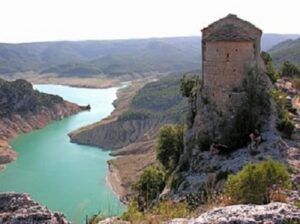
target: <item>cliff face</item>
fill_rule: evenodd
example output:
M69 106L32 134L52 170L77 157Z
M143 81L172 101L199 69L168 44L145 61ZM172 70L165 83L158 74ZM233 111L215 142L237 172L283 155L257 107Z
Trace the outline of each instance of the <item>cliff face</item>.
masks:
M50 122L54 120L58 120L81 111L83 108L75 104L64 101L61 97L38 92L39 91L34 90L31 84L24 80L19 80L12 82L7 82L1 79L0 80L0 166L3 164L8 163L16 159L17 155L10 147L7 141L12 138L16 137L18 134L33 131L31 130L42 128Z
M147 119L143 120L136 120L118 121L118 120L94 127L93 129L87 130L74 134L70 133L71 141L80 144L85 144L97 146L103 149L114 150L122 148L130 144L138 141L150 139L157 130L160 125L161 125L161 121L157 119Z
M5 224L24 224L28 223L43 224L67 224L68 222L62 213L54 212L50 211L49 209L44 206L39 205L38 203L32 200L28 194L20 193L0 193L0 223Z

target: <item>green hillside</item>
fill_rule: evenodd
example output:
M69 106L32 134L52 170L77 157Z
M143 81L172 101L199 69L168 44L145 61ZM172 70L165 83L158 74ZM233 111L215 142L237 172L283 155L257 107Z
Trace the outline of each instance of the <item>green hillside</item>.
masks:
M146 85L141 89L137 93L134 97L131 103L128 111L123 113L118 119L121 120L132 120L150 118L155 118L165 120L172 123L184 123L186 119L186 116L188 108L188 104L187 99L181 95L180 86L180 81L183 76L174 74L162 78L155 82L152 82ZM187 73L187 75L197 75L201 72L198 70L196 71Z
M61 76L91 76L101 74L108 76L116 76L135 73L144 74L155 72L181 72L199 69L201 65L201 39L199 35L194 37L155 38L145 39L117 40L95 41L70 41L48 42L16 44L0 44L0 74L4 74L8 75L18 72L32 71L38 73L55 73ZM292 38L296 38L296 35L265 34L262 39L262 49L266 50L282 41Z
M292 62L296 64L300 65L300 37L299 39L293 40L288 40L284 42L278 44L269 50L269 52L272 57L274 62L277 67L281 65L283 62L288 61Z

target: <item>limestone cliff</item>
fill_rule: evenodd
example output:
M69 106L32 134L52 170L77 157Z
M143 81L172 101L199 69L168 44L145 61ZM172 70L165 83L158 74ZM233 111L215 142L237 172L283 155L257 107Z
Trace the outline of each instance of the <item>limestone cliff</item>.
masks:
M65 218L63 214L58 212L53 212L44 206L39 205L38 203L32 200L28 194L20 193L16 193L10 192L12 193L0 193L0 223L3 224L33 224L31 223L38 224L65 224L69 223Z
M84 109L84 108L72 103L65 101L60 97L39 92L33 89L32 85L28 82L24 80L17 80L13 82L8 82L0 79L0 166L3 164L8 163L16 159L17 155L8 144L8 140L15 137L19 134L29 132L35 129L43 128L47 124L54 120L58 120L70 115L74 114Z

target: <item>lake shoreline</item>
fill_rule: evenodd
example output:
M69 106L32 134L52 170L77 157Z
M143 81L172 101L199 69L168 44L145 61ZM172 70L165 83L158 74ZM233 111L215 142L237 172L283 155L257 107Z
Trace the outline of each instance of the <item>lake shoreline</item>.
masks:
M113 160L109 160L108 162L107 160L108 166L108 172L106 176L106 182L109 187L112 191L119 199L122 203L126 205L127 203L127 202L124 197L126 194L126 190L122 185L122 181L120 178L119 172L118 169L114 168L111 162Z
M56 74L39 74L32 72L27 72L23 73L17 73L13 75L7 76L4 75L0 77L6 79L4 80L13 81L17 79L24 79L36 85L42 84L46 84L61 85L65 86L82 88L101 89L106 89L115 87L120 86L123 81L120 79L114 78L116 79L112 79L100 76L101 77L61 77Z
M114 207L113 214L121 214L124 208L118 197L108 185L106 179L108 172L107 165L107 161L111 159L108 151L100 150L95 147L89 147L70 143L67 134L71 131L95 122L99 119L107 117L114 109L112 104L116 97L116 92L118 88L102 89L72 88L67 86L49 85L40 85L35 87L41 92L58 95L69 101L75 102L80 105L88 102L91 106L91 110L71 117L58 122L51 122L52 120L46 118L41 120L49 121L47 127L40 125L37 129L41 130L31 132L32 128L25 135L21 134L26 132L13 133L15 134L5 142L11 145L19 155L20 158L13 163L0 173L0 177L3 184L0 188L2 192L14 191L19 192L26 192L30 194L39 202L49 207L54 210L61 211L71 220L77 219L77 215L79 211L86 209L90 215L94 214L98 211L110 212L111 202ZM61 182L68 176L68 183L65 183L65 189L61 189ZM38 116L34 116L29 120L36 121L40 121ZM37 181L26 182L28 178L36 178ZM41 191L44 188L49 186L48 193ZM53 178L53 174L58 181L53 181L47 182ZM82 184L83 187L88 185L88 189L77 187ZM78 173L82 173L83 176L78 179ZM16 175L21 178L14 179L12 175ZM23 117L24 121L28 122L27 117ZM64 117L60 112L60 118ZM65 172L59 172L62 168ZM84 219L84 215L78 219ZM51 191L53 197L49 196ZM23 127L27 125L20 125Z

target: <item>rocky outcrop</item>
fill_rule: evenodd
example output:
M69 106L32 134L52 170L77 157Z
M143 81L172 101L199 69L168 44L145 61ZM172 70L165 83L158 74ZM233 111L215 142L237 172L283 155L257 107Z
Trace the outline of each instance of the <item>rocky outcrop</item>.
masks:
M195 219L175 219L167 223L169 224L275 224L296 223L300 223L300 210L294 206L282 203L271 203L266 205L236 205L217 208L211 210L201 215Z
M121 148L127 146L132 143L140 140L147 137L146 132L150 137L158 128L162 122L156 119L147 119L143 120L131 120L121 121L117 120L112 122L106 123L102 125L96 126L92 129L88 130L84 130L80 132L76 133L70 133L70 137L72 142L82 144L97 146L103 149L113 150Z
M32 200L28 194L22 193L0 193L0 223L3 224L65 224L70 223L66 219L62 213L54 212Z
M19 80L12 82L8 82L0 79L0 170L2 164L8 163L16 159L17 155L8 144L8 140L15 137L19 134L29 132L33 130L42 128L53 120L59 120L67 116L80 112L86 108L77 105L63 100L61 97L43 93L41 93L33 89L32 85L28 82L24 80Z

